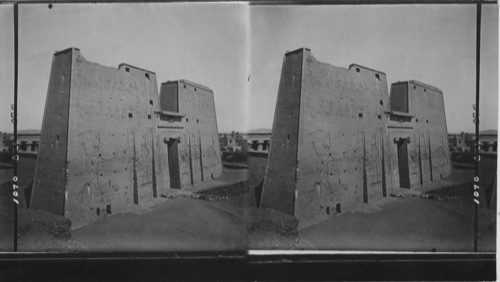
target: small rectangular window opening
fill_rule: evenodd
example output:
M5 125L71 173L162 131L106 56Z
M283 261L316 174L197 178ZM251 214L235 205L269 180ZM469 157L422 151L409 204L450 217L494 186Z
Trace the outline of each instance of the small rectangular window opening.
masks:
M336 205L336 211L337 213L341 213L341 204L339 203L337 204Z
M133 116L132 112L131 114L130 112L128 115L129 118L132 118Z
M145 77L149 80L150 78L149 73L145 73Z
M360 68L356 68L356 72L360 73Z
M363 113L359 113L358 117L359 115L359 118L363 118Z
M381 115L378 115L378 119L381 119Z
M151 114L148 114L148 119L151 119Z
M378 73L376 73L375 76L377 79L378 80L380 80L380 77Z
M109 203L106 207L106 210L107 214L111 214L112 213L111 210L111 206Z
M125 68L126 72L130 72L130 68L127 67Z

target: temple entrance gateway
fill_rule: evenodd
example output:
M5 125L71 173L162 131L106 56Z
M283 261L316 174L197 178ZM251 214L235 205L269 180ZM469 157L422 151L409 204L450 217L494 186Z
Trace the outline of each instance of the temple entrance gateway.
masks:
M402 138L397 141L397 143L398 167L399 173L399 177L400 187L403 188L410 188L409 166L408 157L408 139L404 139Z
M168 148L168 160L170 180L170 187L172 188L181 189L180 171L178 153L178 146L179 140L176 138L170 138L167 144Z

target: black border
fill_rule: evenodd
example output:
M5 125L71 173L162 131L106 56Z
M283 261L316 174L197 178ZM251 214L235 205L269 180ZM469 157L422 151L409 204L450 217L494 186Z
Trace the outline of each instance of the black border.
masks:
M190 280L194 281L221 280L239 281L244 280L308 281L327 280L372 281L377 280L405 281L416 280L492 281L496 280L495 265L495 254L382 254L290 255L237 255L229 253L219 253L215 257L214 253L171 253L167 255L147 253L91 254L87 253L77 254L13 254L0 258L0 276L3 281L27 281L31 280L44 281L58 281L57 276L65 281L91 281L103 279L109 281L155 281Z

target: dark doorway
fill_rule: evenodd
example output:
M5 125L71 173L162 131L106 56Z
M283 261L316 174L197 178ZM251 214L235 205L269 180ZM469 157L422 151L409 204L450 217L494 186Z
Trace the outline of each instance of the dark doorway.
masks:
M397 142L398 156L398 166L400 183L400 187L403 188L410 188L409 168L408 155L408 139L401 139Z
M170 138L167 145L168 147L168 159L169 169L170 183L170 187L173 188L180 189L181 187L180 174L179 162L178 153L178 139L174 139Z

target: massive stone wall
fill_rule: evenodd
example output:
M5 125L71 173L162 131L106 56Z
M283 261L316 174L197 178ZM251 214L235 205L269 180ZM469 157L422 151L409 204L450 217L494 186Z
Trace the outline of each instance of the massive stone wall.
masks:
M264 179L267 162L268 152L254 152L250 151L248 154L248 169L249 173L247 183L251 187L253 187L261 185Z
M40 151L35 172L33 190L31 201L32 207L46 210L68 217L75 228L110 214L129 210L132 206L147 203L171 189L169 158L181 164L184 186L220 176L222 171L218 146L217 129L213 94L210 89L191 83L180 82L181 89L177 100L166 101L160 106L155 73L122 63L117 69L103 66L86 61L77 48L71 48L54 55L41 135ZM174 154L166 148L171 140L177 140L182 147ZM166 104L177 105L177 109L170 108ZM191 162L188 161L188 155L192 155ZM167 113L161 108L167 108ZM184 89L189 85L189 90Z
M47 209L70 218L74 228L109 214L126 210L129 205L147 202L158 196L157 189L158 184L155 180L153 149L156 135L156 120L154 113L158 105L155 73L123 64L118 69L102 66L86 61L78 49L74 48L55 54L41 136L41 147L35 175L31 207ZM44 154L57 151L59 146L61 158L56 162ZM69 65L68 73L59 74L59 62ZM55 163L59 176L55 182L49 176ZM60 84L68 86L65 92L59 92ZM57 194L51 192L54 183L58 190ZM64 207L55 210L47 206L52 205ZM53 120L67 123L54 123Z
M192 171L193 175L192 182L194 184L210 179L214 179L222 174L221 154L218 139L218 131L216 119L215 105L212 90L205 86L185 80L179 80L179 108L185 115L185 140L190 147L192 163Z
M181 80L162 83L160 91L160 99L162 107L162 111L177 111L182 117L180 125L184 129L177 133L179 140L178 146L180 183L180 187L173 188L184 188L201 182L219 177L222 173L222 165L219 144L214 99L212 90L207 87L185 80ZM164 138L172 138L173 130L160 130L160 134ZM168 166L168 159L163 159L162 167ZM159 150L163 150L163 154L167 153L168 148L164 146Z
M364 203L369 203L386 197L400 187L398 159L405 158L414 184L414 169L425 165L425 152L421 152L421 162L415 155L415 142L421 142L421 150L432 151L433 173L442 177L448 176L450 170L449 157L447 153L446 125L441 92L429 86L425 96L416 92L419 88L410 93L409 104L395 96L390 99L398 110L411 113L395 113L391 110L385 73L354 64L345 69L318 62L307 48L285 54L274 119L271 148L267 164L262 195L262 206L275 209L293 215L299 219L299 228L311 225L333 214L348 211ZM408 151L397 151L401 140L408 140ZM412 115L419 116L425 124L411 124ZM429 142L434 149L428 149Z
M69 49L55 54L53 58L42 126L40 141L40 146L35 171L31 201L31 207L39 208L63 215L65 213L66 171L67 143L69 114L70 92L72 73L72 65L78 51L77 49Z
M386 194L386 184L383 175L383 141L386 134L386 125L387 119L384 113L388 108L387 82L384 73L357 65L352 65L347 69L339 68L316 61L307 50L303 78L298 155L298 165L296 215L301 218L303 225L308 225L330 214L350 210L360 203L366 203L380 199Z
M451 174L451 167L447 136L447 129L443 96L442 92L438 88L416 81L406 81L392 84L391 89L391 120L389 126L389 136L390 142L388 146L391 157L390 167L392 186L407 188L415 188L433 181L445 178ZM397 142L402 139L407 139L409 166L409 183L408 187L401 186L400 178L404 177L398 167L398 147Z
M269 153L268 162L266 169L266 175L263 188L261 202L261 206L275 209L290 214L294 214L297 162L297 152L299 128L300 106L302 79L302 72L304 57L302 50L297 51L286 54L283 63L273 123L272 136L272 146Z

